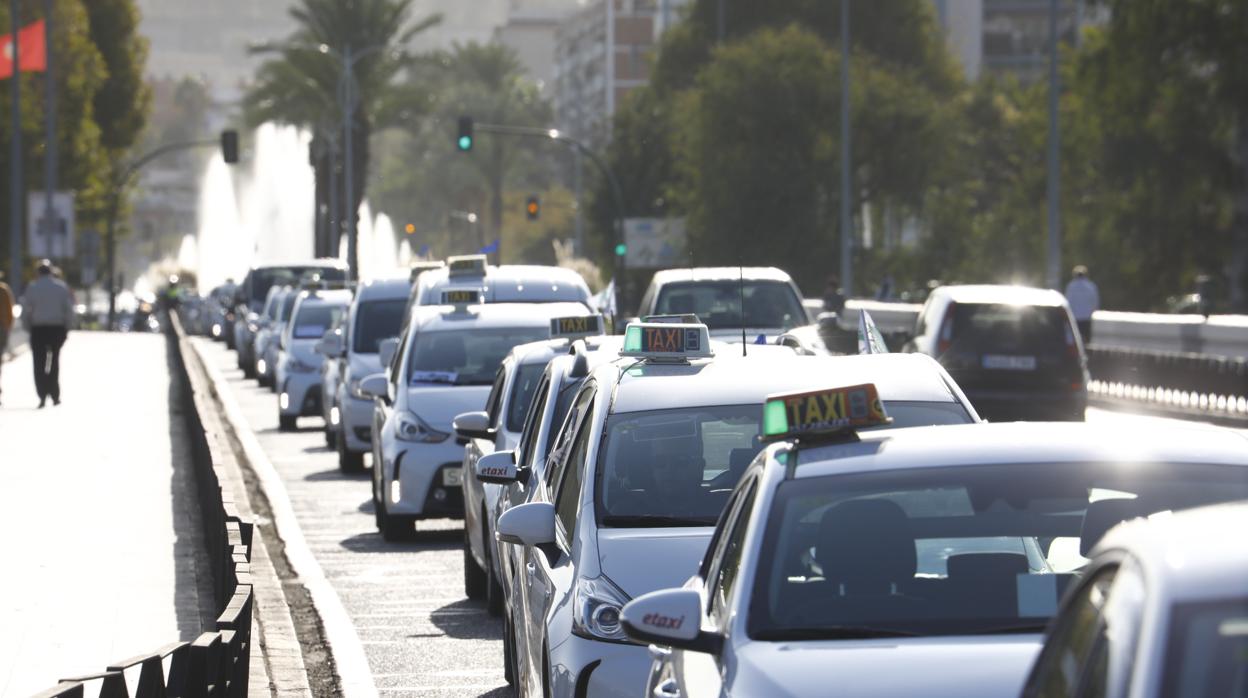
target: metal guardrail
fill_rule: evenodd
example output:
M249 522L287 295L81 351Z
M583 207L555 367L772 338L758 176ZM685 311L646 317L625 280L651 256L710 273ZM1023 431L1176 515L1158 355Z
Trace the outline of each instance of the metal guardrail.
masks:
M205 431L199 410L201 397L209 394L197 373L187 371L182 344L188 340L175 314L165 323L167 343L175 359L176 374L171 378L182 383L182 412L186 420L205 539L213 573L215 602L221 610L215 622L215 630L203 633L192 642L175 642L153 652L120 661L95 674L62 679L56 686L37 694L35 698L83 698L97 695L102 698L240 698L247 695L252 643L251 633L254 598L250 567L254 525L239 514L230 491L218 451L220 447Z

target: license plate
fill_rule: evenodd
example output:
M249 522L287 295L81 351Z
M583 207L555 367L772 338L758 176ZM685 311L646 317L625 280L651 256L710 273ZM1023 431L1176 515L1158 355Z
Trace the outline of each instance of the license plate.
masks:
M442 485L450 487L460 487L462 483L462 470L459 468L447 468L442 471Z
M982 365L984 369L1025 371L1034 371L1036 368L1036 358L1032 356L1000 355L984 355L982 358Z

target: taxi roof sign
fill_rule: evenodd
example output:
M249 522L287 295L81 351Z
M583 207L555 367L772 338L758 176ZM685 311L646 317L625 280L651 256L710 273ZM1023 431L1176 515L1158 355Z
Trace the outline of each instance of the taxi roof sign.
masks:
M709 358L713 356L710 346L709 330L706 325L698 323L682 323L666 321L631 323L626 327L623 349L619 356L660 361L686 361L693 358Z
M552 338L575 338L599 335L603 334L603 323L601 315L587 315L583 316L576 316L552 318L550 324Z
M442 305L450 305L463 306L480 304L482 301L482 292L478 289L444 289L441 293Z
M764 403L763 436L767 439L839 434L848 431L891 423L892 419L885 411L875 385L869 383L830 389L768 396Z
M644 316L641 320L644 323L688 324L703 324L696 314L689 313L687 314L669 314Z
M447 259L448 276L452 277L465 276L483 276L486 274L488 261L485 255L478 254L474 255L452 256Z

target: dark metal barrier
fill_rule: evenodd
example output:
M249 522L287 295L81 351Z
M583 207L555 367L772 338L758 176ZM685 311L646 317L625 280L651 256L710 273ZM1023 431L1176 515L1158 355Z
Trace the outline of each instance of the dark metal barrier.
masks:
M97 695L101 698L239 698L247 696L254 596L250 568L254 524L238 514L219 452L224 446L208 435L201 418L200 405L209 393L199 372L188 372L185 362L186 336L176 315L171 314L164 327L176 374L170 378L181 383L181 411L187 423L205 542L213 573L216 608L221 609L213 632L205 632L192 642L172 643L150 654L133 657L109 666L101 673L63 679L54 687L37 694L36 698L83 698Z
M1248 419L1248 362L1242 357L1227 357L1175 352L1098 347L1094 345L1087 350L1090 378L1089 393L1092 398L1113 401L1125 401L1164 411L1206 417L1239 420Z

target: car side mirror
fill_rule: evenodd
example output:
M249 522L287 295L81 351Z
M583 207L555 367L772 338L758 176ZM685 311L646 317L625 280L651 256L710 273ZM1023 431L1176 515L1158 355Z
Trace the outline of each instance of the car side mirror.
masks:
M490 427L488 413L484 411L474 411L460 414L454 418L452 425L457 435L463 439L478 439L491 440L495 438L496 430Z
M631 639L642 644L655 644L702 653L717 654L722 646L722 636L701 630L702 596L696 589L677 588L660 590L642 595L625 605L621 612L621 623L626 635Z
M388 338L381 341L379 345L379 356L380 362L383 367L387 367L391 365L398 348L398 338Z
M343 339L340 330L334 329L326 332L315 346L315 351L324 356L331 359L339 358L343 355L344 345Z
M508 485L518 480L518 468L515 461L515 451L509 450L503 450L486 455L477 460L475 471L480 482L503 485Z
M499 517L496 527L497 541L531 547L546 545L555 542L555 528L556 514L554 506L547 502L529 502L509 509Z
M371 398L377 398L388 399L388 381L385 373L377 373L368 376L362 379L359 385L359 392Z

